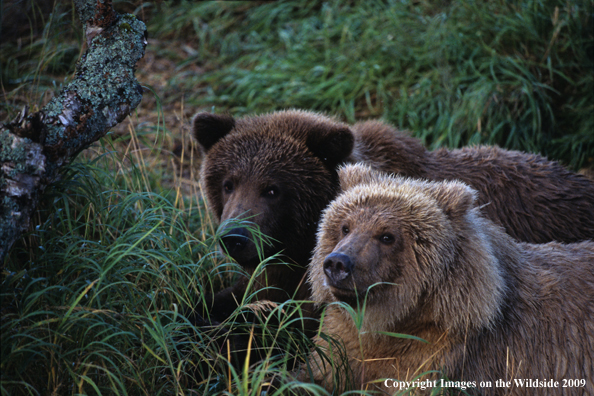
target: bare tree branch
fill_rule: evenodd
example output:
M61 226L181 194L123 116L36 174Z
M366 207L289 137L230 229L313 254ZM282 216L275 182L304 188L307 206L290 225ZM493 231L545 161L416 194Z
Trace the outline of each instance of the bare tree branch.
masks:
M146 43L146 26L133 15L119 15L114 11L110 0L75 0L76 9L85 29L88 48L77 64L76 77L64 90L39 112L29 115L26 107L14 121L8 124L0 124L0 263L3 263L8 251L12 245L28 227L30 218L46 186L52 183L58 175L58 169L91 144L105 135L107 131L121 121L139 104L142 97L142 89L134 76L136 63L144 54Z

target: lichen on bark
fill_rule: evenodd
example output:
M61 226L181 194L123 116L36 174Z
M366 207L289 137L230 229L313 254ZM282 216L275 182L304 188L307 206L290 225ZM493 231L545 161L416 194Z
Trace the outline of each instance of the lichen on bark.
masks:
M29 225L29 219L45 187L56 179L60 167L69 161L81 151L106 134L108 130L120 122L139 104L142 97L142 89L134 75L136 64L143 55L147 43L145 24L132 15L118 15L113 9L110 0L75 0L75 6L85 29L88 48L77 64L75 79L70 83L38 113L28 115L26 109L11 123L0 126L0 239L0 263L2 263L11 245Z

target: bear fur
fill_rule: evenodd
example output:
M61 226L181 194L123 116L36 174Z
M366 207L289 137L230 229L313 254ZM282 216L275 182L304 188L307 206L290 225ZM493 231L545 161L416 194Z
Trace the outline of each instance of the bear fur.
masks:
M325 207L340 191L336 168L351 154L354 140L350 126L321 115L303 111L285 111L254 117L248 117L236 120L229 116L199 113L193 119L193 133L205 153L202 166L201 178L209 207L223 227L222 246L250 275L262 260L282 251L282 255L275 260L269 261L264 273L255 280L253 290L263 289L258 292L255 299L282 302L292 298L303 300L308 299L309 292L305 279L305 270L315 243L315 235L320 214ZM248 280L244 276L235 285L216 294L213 299L207 299L211 320L222 321L235 309L245 290ZM226 225L228 221L236 218L246 218L257 225L262 234L272 237L271 243L263 243L259 253L248 229L240 224Z
M490 146L477 146L451 150L444 148L433 151L426 150L418 140L380 121L368 121L353 125L353 129L356 137L353 152L348 162L352 163L361 162L371 165L374 169L407 177L437 181L450 180L461 180L478 192L477 201L480 205L485 205L483 212L490 220L504 227L508 234L519 241L538 243L555 241L568 243L594 239L594 181L581 174L571 172L558 163L537 155Z
M594 182L540 156L490 147L475 147L453 150L428 151L414 138L380 121L368 121L349 126L330 117L306 111L290 110L238 119L225 115L198 113L193 120L193 134L205 153L203 161L201 177L208 204L227 236L222 238L222 247L250 274L261 260L282 251L283 257L279 261L291 265L270 265L256 281L256 287L270 286L255 297L281 303L289 298L306 299L309 293L304 281L305 270L315 244L315 235L321 211L340 192L336 169L343 163L363 162L378 170L399 175L438 181L460 179L478 191L477 202L484 206L483 213L518 240L536 243L552 241L571 242L594 238ZM234 310L245 291L247 279L243 277L237 284L219 293L207 302L216 318L223 320ZM226 225L228 220L238 217L246 218L257 225L262 233L274 239L272 243L264 245L260 256L247 228L240 225Z
M350 385L353 389L379 389L391 394L397 391L393 380L440 380L438 374L419 375L436 369L452 381L473 382L478 387L481 381L491 381L492 388L465 389L472 394L499 395L594 394L594 270L594 242L533 244L517 242L484 215L484 207L477 206L477 192L460 181L430 182L383 175L363 165L348 165L339 172L343 191L325 210L321 220L317 244L308 273L314 301L328 304L320 331L343 342L351 372ZM330 390L344 390L350 386L334 382L330 364L314 352L309 366L315 382ZM514 387L514 379L553 380L560 382L557 388ZM585 387L562 388L562 379L586 379ZM315 338L320 350L328 350L327 337ZM495 388L496 380L513 381L510 388ZM361 311L362 321L357 323L348 306ZM392 336L384 333L408 334L426 341ZM311 378L303 368L299 379Z

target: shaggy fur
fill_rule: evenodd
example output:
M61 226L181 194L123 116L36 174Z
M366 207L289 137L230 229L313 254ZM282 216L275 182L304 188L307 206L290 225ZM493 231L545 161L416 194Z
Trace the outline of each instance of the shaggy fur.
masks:
M198 113L193 120L193 134L205 152L202 171L202 179L209 206L220 223L238 217L247 218L259 226L262 233L274 238L274 243L264 246L263 258L282 251L285 260L295 266L275 266L273 275L268 269L258 282L272 287L261 293L258 298L281 302L291 297L308 298L308 292L302 280L315 243L315 234L321 211L340 192L336 169L342 163L363 162L378 170L411 177L438 180L460 179L478 190L477 200L488 218L504 227L509 234L522 241L541 243L554 240L568 242L594 238L594 182L539 156L489 147L478 147L449 151L444 149L433 152L426 150L417 140L379 121L369 121L350 126L326 116L305 111L291 110L238 119L206 113ZM262 260L246 228L234 226L222 229L232 236L223 238L223 245L233 258L249 272ZM215 296L212 311L222 319L236 304L245 290L245 280Z
M443 148L436 151L428 151L415 139L377 120L354 124L355 146L349 162L363 162L380 171L385 171L402 176L438 181L449 180L461 180L478 191L477 202L484 206L483 212L487 218L504 227L507 233L517 240L535 243L544 243L552 241L571 242L594 239L594 182L583 175L569 171L560 165L541 156L487 146L473 147L451 150Z
M557 395L594 394L594 303L594 241L566 244L554 242L541 245L516 242L499 227L484 217L476 202L478 193L461 182L427 182L382 175L362 165L348 165L339 174L344 192L324 210L309 274L313 300L329 304L323 321L322 332L340 339L344 344L352 376L352 388L382 389L392 394L397 390L375 380L386 378L409 381L430 370L439 370L451 380L471 382L492 381L493 388L465 389L472 394ZM336 388L331 369L315 351L312 356L313 380L331 390ZM496 380L511 381L515 379L559 380L559 388L535 388L531 387L495 388ZM345 305L365 307L360 331ZM586 379L584 388L562 388L562 379ZM428 342L385 335L380 332L410 334ZM323 349L329 348L326 338L316 337L316 343ZM302 380L309 377L305 369L298 375ZM434 373L417 379L438 379Z

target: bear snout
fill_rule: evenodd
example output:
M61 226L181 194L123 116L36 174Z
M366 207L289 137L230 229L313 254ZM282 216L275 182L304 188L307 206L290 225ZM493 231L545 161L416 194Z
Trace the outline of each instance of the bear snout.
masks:
M242 227L238 227L230 230L221 239L221 243L223 247L227 252L230 256L237 260L237 258L245 249L250 241L249 236L250 235L247 229Z
M349 256L345 254L341 253L330 253L325 259L323 265L326 276L330 280L331 284L336 285L343 281L351 276L354 264Z

